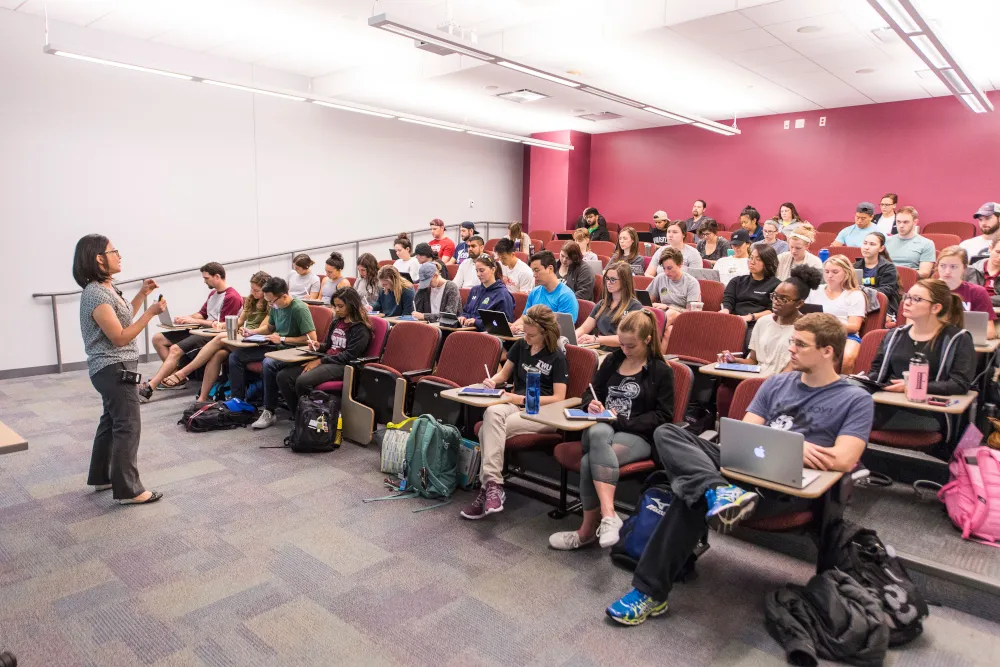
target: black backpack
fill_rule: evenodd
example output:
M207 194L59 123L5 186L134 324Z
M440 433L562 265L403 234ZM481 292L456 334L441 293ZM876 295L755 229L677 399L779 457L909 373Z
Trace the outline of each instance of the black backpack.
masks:
M306 453L329 452L340 447L336 439L337 426L340 413L340 395L332 395L322 391L313 391L299 398L295 420L291 433L284 440L284 445L295 452Z
M883 544L875 531L861 528L845 522L838 545L837 568L848 574L863 586L869 589L880 602L885 613L885 622L889 629L889 647L896 647L910 642L922 633L922 620L929 615L927 604L892 549Z
M187 431L198 433L219 430L225 430L248 426L254 422L258 416L256 410L251 412L246 410L236 411L230 410L224 402L195 402L184 411L178 424L183 425Z

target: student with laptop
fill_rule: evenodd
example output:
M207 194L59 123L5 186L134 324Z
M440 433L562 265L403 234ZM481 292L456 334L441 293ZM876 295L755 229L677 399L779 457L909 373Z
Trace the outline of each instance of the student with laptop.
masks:
M527 310L536 305L544 305L554 312L560 312L569 313L576 320L579 310L579 306L576 296L571 289L560 281L556 269L556 259L550 251L543 250L531 256L530 265L536 285L531 291L528 296L525 309ZM511 324L512 331L516 334L523 331L523 317Z
M591 414L599 414L609 409L614 415L613 420L598 422L582 433L583 457L581 461L579 490L583 509L583 520L579 530L553 533L549 539L550 547L559 550L573 550L598 542L603 549L617 544L622 523L615 510L614 499L620 466L649 458L654 431L661 424L673 421L673 376L671 367L664 361L655 316L646 310L629 312L617 327L621 347L605 357L592 383L595 394L585 408Z
M624 227L619 233L617 245L615 250L610 259L609 263L620 262L624 262L630 266L633 275L643 275L644 267L644 257L638 253L640 246L637 232L631 227Z
M460 513L463 518L476 520L494 513L502 512L505 499L503 473L505 444L508 439L519 434L552 432L552 428L524 419L521 413L525 398L528 368L538 369L540 376L540 402L542 406L567 399L568 367L564 352L558 346L559 328L552 311L546 305L536 305L527 309L520 321L524 331L524 337L515 342L507 353L507 358L500 371L483 381L486 387L493 388L513 380L513 392L503 392L503 403L486 408L479 434L482 460L481 475L482 487L476 499Z
M439 259L446 264L452 263L455 252L455 242L446 236L446 230L444 222L440 219L435 218L430 223L430 230L432 235L432 239L428 244L434 252L434 256L430 259Z
M532 250L533 245L528 234L522 230L522 224L516 221L511 223L508 228L508 233L506 237L511 240L515 252L523 252L530 255Z
M464 244L466 247L461 253L465 255L465 259L460 261L459 267L454 279L454 283L461 289L470 289L480 284L476 274L475 261L482 253L484 248L484 241L481 236L476 235L469 238ZM443 277L448 274L444 273Z
M872 219L874 214L874 206L869 202L860 202L856 208L855 219L855 224L841 230L836 237L835 241L831 243L831 247L840 246L859 247L867 234L873 231L877 231L875 227L872 223Z
M880 232L872 232L866 236L861 245L862 258L854 262L854 268L863 270L861 287L869 287L885 295L887 300L887 313L894 315L897 311L899 300L899 285L897 271L886 249L886 237Z
M267 344L249 348L238 348L229 354L229 374L232 398L246 400L246 383L247 365L254 362L263 362L263 383L264 407L258 420L253 423L252 428L265 428L274 424L276 420L274 413L278 400L277 373L284 367L284 363L264 356L271 350L302 345L317 339L315 328L308 306L301 300L290 295L287 284L282 278L273 277L267 281L262 289L263 295L270 307L266 332Z
M996 337L995 325L996 315L990 298L984 287L967 282L964 278L968 267L968 256L964 248L957 246L950 246L941 251L938 256L937 268L940 279L945 282L951 291L959 297L965 311L986 313L988 318L987 331L987 339L992 339Z
M502 270L502 282L510 292L517 292L528 293L535 287L535 279L531 268L514 254L513 242L507 238L501 238L497 243L494 249L497 261Z
M598 344L607 349L619 347L618 328L619 324L628 313L641 310L642 306L635 296L632 273L628 264L624 262L615 262L606 268L603 275L604 287L601 301L575 332L578 345Z
M353 288L358 292L366 306L366 310L370 310L373 304L377 301L379 294L379 288L377 277L379 267L376 259L372 253L363 253L358 258L356 267L357 275Z
M288 274L287 283L290 294L293 298L319 300L321 285L320 277L312 272L311 268L315 263L307 254L302 253L295 256L292 261L293 271Z
M684 271L681 253L672 247L663 247L660 257L663 273L655 277L648 290L653 307L665 311L667 322L667 329L663 338L669 339L669 332L673 322L680 313L686 311L691 303L701 302L701 289L699 281Z
M162 387L168 389L178 389L186 386L186 378L180 378L174 373L184 356L207 345L210 339L206 337L194 335L185 331L167 331L155 334L151 342L162 362L160 367L153 376L139 387L139 396L146 401L151 399L154 388ZM242 309L243 299L235 288L229 287L226 281L226 269L218 262L210 262L201 267L202 280L210 289L207 299L199 311L190 315L175 317L173 321L177 325L195 324L210 328L216 322L225 322L226 316L237 316Z
M377 273L380 287L379 297L372 306L372 312L381 313L386 317L395 317L407 315L412 315L414 304L414 292L412 284L401 277L398 271L393 266L382 266Z
M667 245L660 248L652 256L644 274L648 277L652 278L663 272L660 256L664 248L671 246L682 253L684 268L703 268L702 257L696 249L686 244L684 240L686 234L680 221L675 221L668 224L667 229Z
M481 309L503 313L509 323L513 319L514 301L511 293L503 283L500 265L491 257L483 252L474 261L475 270L480 284L472 288L465 305L458 319L461 326L475 326L478 331L483 331L484 327L480 313Z
M393 247L397 257L394 261L392 265L400 274L407 274L416 279L417 273L420 263L412 253L412 245L406 233L402 233L395 239Z
M590 236L586 229L574 229L572 240L577 243L580 249L581 257L582 261L599 261L598 257L594 252L590 250Z
M699 239L696 245L696 249L702 259L710 262L714 266L715 262L723 257L726 257L731 246L727 239L718 236L719 227L717 221L711 219L704 221L697 231L697 236Z
M458 286L453 282L445 278L447 269L439 260L421 265L418 274L417 290L414 297L412 314L415 319L430 322L437 322L443 314L457 315L461 309L461 300Z
M584 263L580 247L575 241L567 241L562 247L559 256L559 261L557 269L559 280L572 290L578 299L589 300L594 299L594 273L589 264Z
M649 617L665 614L670 590L701 538L706 525L725 531L752 514L761 503L760 514L774 510L787 513L789 504L776 493L763 498L756 493L731 484L720 472L720 461L728 448L742 444L723 440L720 447L672 424L663 424L654 432L654 447L671 481L674 500L651 536L632 578L633 589L606 609L607 615L620 624L639 625ZM873 404L870 394L840 377L835 365L843 353L845 334L839 319L831 315L816 313L797 319L790 342L791 372L770 376L759 389L742 422L802 435L802 467L816 470L849 472L858 464L871 431Z
M859 332L864 323L867 307L867 300L860 288L854 268L845 255L833 255L824 264L824 285L813 291L806 303L822 306L824 313L835 315L844 325L847 337L843 359L842 373L851 374L860 348L861 340Z
M320 300L325 304L332 304L331 300L334 293L339 290L345 288L351 288L351 283L341 274L345 266L345 262L341 253L333 251L325 262L325 270L326 278L322 284L320 294Z

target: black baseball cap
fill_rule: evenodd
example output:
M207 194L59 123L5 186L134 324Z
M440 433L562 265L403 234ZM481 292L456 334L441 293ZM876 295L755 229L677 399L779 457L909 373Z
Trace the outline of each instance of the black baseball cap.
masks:
M741 228L732 233L729 245L738 246L752 242L749 234L746 230Z
M427 257L433 259L435 255L434 251L428 243L418 243L414 251L414 255L418 255Z
M460 226L465 229L471 229L475 235L477 233L475 227L475 223L470 221L463 221Z

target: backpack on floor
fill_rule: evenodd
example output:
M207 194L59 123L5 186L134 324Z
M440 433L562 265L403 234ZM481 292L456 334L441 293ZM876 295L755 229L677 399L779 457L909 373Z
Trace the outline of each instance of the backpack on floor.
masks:
M263 405L263 381L259 379L248 384L246 388L245 397L246 402L258 407Z
M978 538L984 543L997 547L1000 539L1000 450L981 446L975 447L956 448L949 466L951 481L940 489L938 496L945 504L949 517L961 531L964 539Z
M225 402L195 402L184 411L178 424L183 425L187 431L198 433L219 430L225 430L248 426L258 418L256 407L238 399L232 399Z
M930 614L926 603L892 548L883 544L875 531L861 528L845 522L838 546L837 567L870 590L880 602L885 615L885 622L889 629L889 647L896 647L910 642L922 633L922 620Z
M340 441L337 437L337 429L340 411L340 395L332 395L322 391L312 391L308 395L299 397L295 419L291 433L284 440L285 446L298 453L312 453L329 452L339 448Z
M229 378L221 378L214 383L209 391L208 396L209 400L218 402L219 401L227 401L231 396L231 388Z

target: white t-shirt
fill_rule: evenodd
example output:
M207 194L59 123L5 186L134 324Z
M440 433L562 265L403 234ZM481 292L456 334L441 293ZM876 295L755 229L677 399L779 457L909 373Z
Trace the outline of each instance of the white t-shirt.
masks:
M685 244L681 250L683 258L682 262L685 269L696 268L703 268L703 261L701 256L695 248ZM650 260L650 265L656 265L656 275L663 275L663 268L660 262L660 256L664 247L658 249L653 255Z
M502 272L505 284L510 292L530 292L535 286L534 275L530 267L518 258L513 268L502 265Z
M291 296L299 298L305 298L312 294L320 291L320 280L319 276L311 273L304 275L300 275L293 270L289 275L287 280L289 292Z
M894 215L890 217L882 216L876 224L876 230L880 232L887 237L891 235L893 225L895 221L895 217Z
M772 315L770 314L759 319L753 329L748 349L754 350L757 362L763 372L774 374L782 371L787 365L790 359L789 341L795 325L779 325Z
M414 256L409 260L396 259L393 263L393 267L396 268L399 273L408 273L415 282L418 278L419 262Z
M460 289L465 288L470 289L480 284L476 271L475 260L469 257L459 265L454 281Z
M713 268L719 272L719 279L725 287L733 277L744 275L749 275L748 258L739 258L732 256L728 256L718 259Z
M431 287L430 302L431 314L440 314L441 305L445 288L445 284L437 288Z
M860 290L843 291L835 299L830 299L827 295L825 285L811 292L805 303L823 306L823 312L839 317L842 322L846 324L849 316L865 317L867 304L864 293Z
M981 235L971 238L958 244L968 253L968 256L970 263L975 256L985 252L989 247L990 241Z

